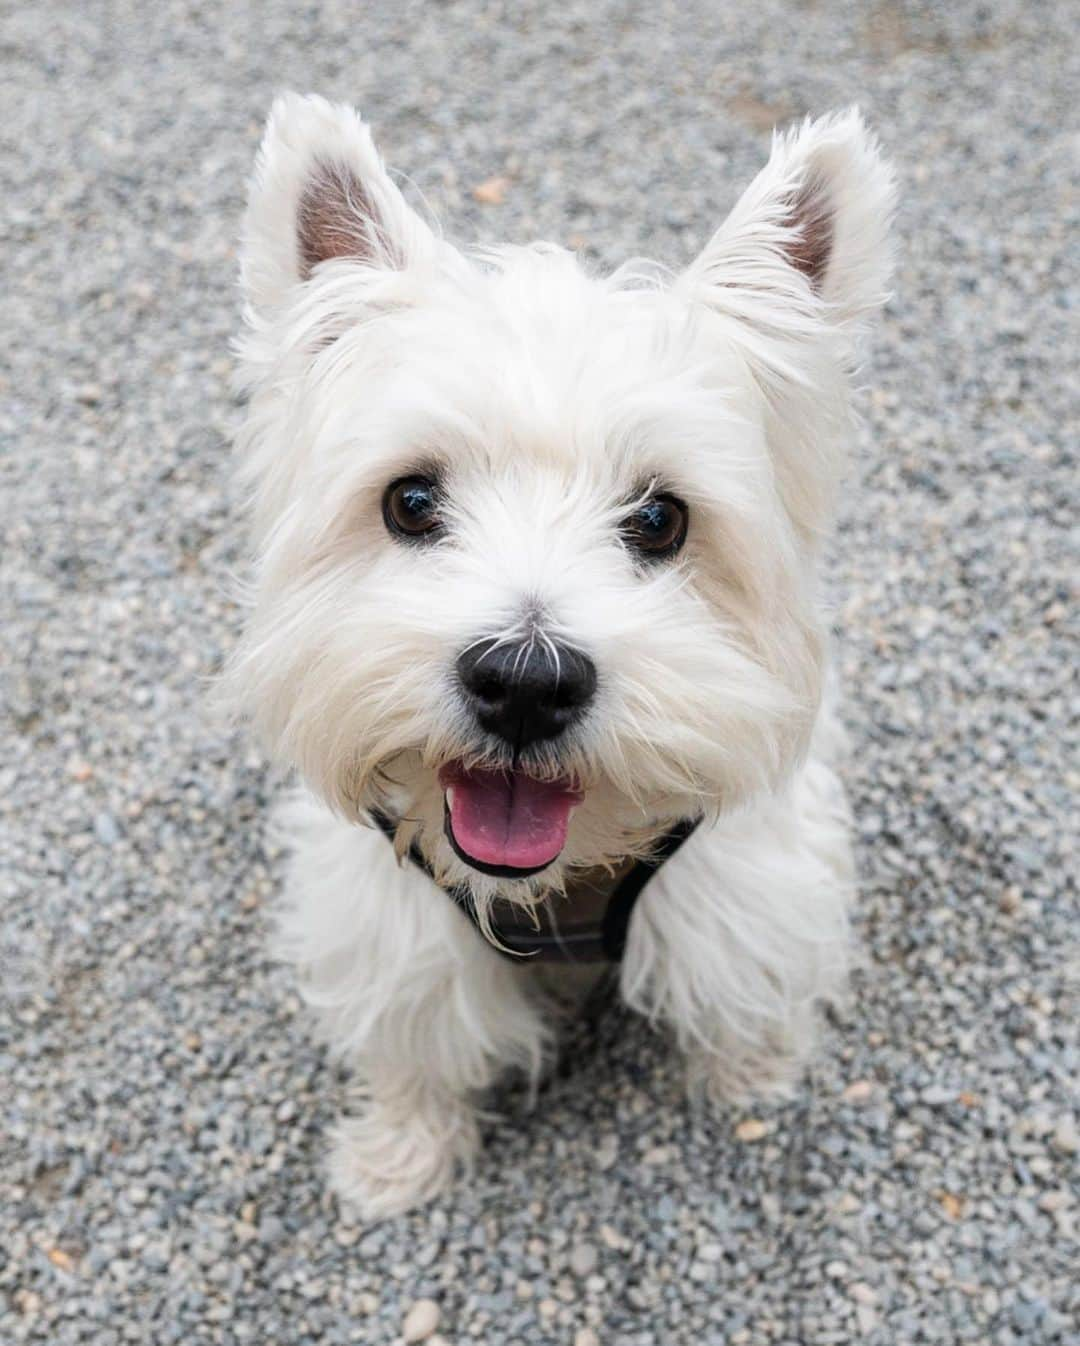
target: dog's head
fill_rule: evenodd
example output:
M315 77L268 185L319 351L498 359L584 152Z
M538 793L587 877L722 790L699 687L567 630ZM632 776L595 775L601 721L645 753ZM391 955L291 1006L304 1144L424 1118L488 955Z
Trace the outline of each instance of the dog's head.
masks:
M313 98L286 97L275 104L259 157L245 229L242 271L248 324L241 355L251 402L241 447L253 501L257 563L254 609L229 677L270 744L335 808L357 820L374 806L406 819L438 869L484 898L497 890L522 897L559 881L568 866L601 862L644 846L675 818L729 809L780 783L806 749L821 691L824 649L815 577L848 437L848 381L858 329L884 299L893 180L856 112L822 119L774 140L771 160L694 263L674 278L638 264L598 278L557 247L510 248L468 258L440 238L402 199L354 111Z

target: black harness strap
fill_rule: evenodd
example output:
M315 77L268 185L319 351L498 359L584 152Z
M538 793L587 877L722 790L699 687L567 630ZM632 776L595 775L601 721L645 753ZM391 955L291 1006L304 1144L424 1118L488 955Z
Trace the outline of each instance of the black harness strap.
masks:
M550 906L537 913L541 925L534 928L526 912L508 900L498 899L492 913L491 929L499 944L490 946L517 962L525 955L533 961L589 963L619 961L623 954L633 911L641 892L660 866L673 855L698 826L699 819L682 820L664 834L648 858L632 860L606 896L602 889L590 884L592 895L603 903L600 914L574 921L572 911L566 924L559 925ZM465 887L442 888L418 846L413 842L408 853L410 861L423 871L462 911L485 940L471 896ZM372 821L393 844L397 825L381 811L371 811Z
M648 858L635 860L629 872L616 886L610 895L603 923L603 934L605 950L608 959L613 962L620 961L624 951L631 918L638 898L649 880L660 867L675 854L698 826L700 819L694 818L681 821L664 834Z

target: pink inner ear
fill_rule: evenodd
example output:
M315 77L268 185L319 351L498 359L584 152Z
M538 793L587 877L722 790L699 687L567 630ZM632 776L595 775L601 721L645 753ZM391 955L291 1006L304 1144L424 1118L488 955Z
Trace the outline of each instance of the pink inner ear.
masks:
M374 206L359 177L350 168L337 164L320 163L316 168L300 199L297 215L297 240L300 258L301 279L306 280L315 266L324 261L336 258L372 259L376 250L374 243L378 228Z
M799 235L784 248L789 260L794 267L807 277L813 290L820 293L831 256L834 237L834 221L826 181L820 176L811 172L800 186L793 202L790 223Z

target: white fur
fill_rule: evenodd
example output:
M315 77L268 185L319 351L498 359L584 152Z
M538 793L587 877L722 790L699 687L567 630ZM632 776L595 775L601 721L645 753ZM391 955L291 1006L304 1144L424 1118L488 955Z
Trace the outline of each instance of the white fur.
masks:
M531 968L516 968L484 944L449 901L363 822L373 804L404 818L397 849L415 838L444 880L469 885L482 913L498 893L527 903L559 890L570 870L642 852L674 819L703 813L708 821L650 884L638 907L620 977L627 1003L671 1026L699 1083L725 1096L785 1085L810 1045L814 1005L843 986L851 880L844 797L830 765L835 724L821 709L827 662L816 566L844 464L856 336L885 295L892 179L856 112L823 119L775 140L772 158L697 261L671 283L640 263L603 278L588 276L571 255L545 244L466 257L444 242L402 201L352 110L290 95L274 105L252 188L242 265L248 327L240 349L250 409L239 447L251 496L256 557L250 621L227 680L277 758L297 768L306 788L285 819L293 848L280 936L335 1049L358 1068L370 1094L365 1115L341 1126L332 1163L336 1189L374 1217L436 1193L477 1145L472 1100L507 1065L538 1073L551 1044L550 1013ZM483 638L559 640L587 651L599 669L598 699L578 728L535 754L536 773L578 777L586 788L560 859L531 881L489 879L462 863L444 841L437 767L458 757L476 765L500 760L472 722L453 682L454 661L467 644ZM364 188L355 256L333 256L304 276L296 244L298 201L326 164L344 166ZM434 462L446 477L447 536L431 548L406 547L386 533L379 505L387 482ZM691 508L688 541L676 561L643 569L618 541L621 511L656 482L678 493ZM793 265L806 208L828 217L832 245L812 274Z

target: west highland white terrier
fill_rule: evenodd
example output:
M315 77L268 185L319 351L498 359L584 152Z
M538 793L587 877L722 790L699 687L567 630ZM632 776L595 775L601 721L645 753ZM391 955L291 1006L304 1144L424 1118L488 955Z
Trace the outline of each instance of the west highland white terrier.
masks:
M678 275L635 261L603 277L548 243L463 254L405 202L352 108L289 95L274 103L257 162L241 248L246 327L239 349L250 409L239 440L256 550L251 614L226 681L278 761L296 768L304 785L284 813L292 855L280 918L280 949L297 965L332 1046L365 1083L365 1112L339 1123L331 1161L332 1185L368 1219L399 1211L439 1193L478 1147L477 1096L508 1066L538 1075L552 1050L554 1013L542 964L615 959L621 999L674 1034L696 1085L724 1099L789 1088L814 1037L815 1010L844 986L853 883L847 804L833 765L841 739L829 698L827 641L818 574L851 434L850 383L861 329L886 298L894 178L856 110L811 121L774 138L770 160L693 263Z

